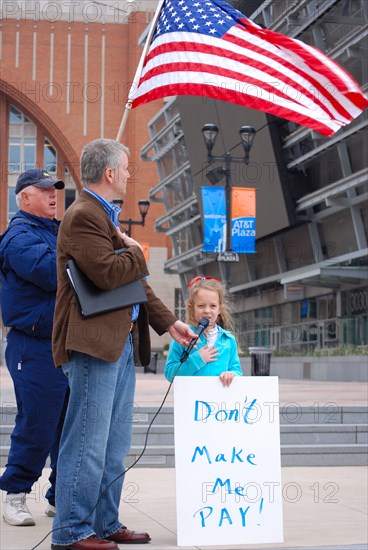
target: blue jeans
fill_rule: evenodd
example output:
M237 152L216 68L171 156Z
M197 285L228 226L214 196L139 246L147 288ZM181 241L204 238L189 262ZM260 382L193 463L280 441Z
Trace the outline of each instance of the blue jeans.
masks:
M131 335L130 334L120 357L116 362L107 362L79 352L73 352L69 361L63 365L63 369L69 380L70 398L60 444L56 490L56 514L53 527L53 543L57 545L68 545L94 534L101 538L107 537L122 527L118 517L124 474L124 460L130 449L133 412L134 408L135 370Z
M11 445L6 468L0 480L0 489L9 493L17 493L21 492L30 493L33 485L39 479L49 454L51 462L50 486L46 494L47 499L53 506L55 502L55 483L59 443L63 420L66 408L68 389L68 383L67 379L61 370L55 368L52 355L51 339L43 339L34 337L12 328L8 335L5 357L7 366L13 381L17 407L17 412L14 429L11 436Z

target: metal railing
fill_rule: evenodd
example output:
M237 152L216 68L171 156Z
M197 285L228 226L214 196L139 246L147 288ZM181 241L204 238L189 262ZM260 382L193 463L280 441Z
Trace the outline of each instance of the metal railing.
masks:
M368 346L368 317L363 315L347 318L333 318L329 319L279 325L272 323L262 322L258 324L254 324L252 328L238 331L238 338L241 349L245 351L251 346L269 346L275 351L307 352L316 349L336 348L346 346Z

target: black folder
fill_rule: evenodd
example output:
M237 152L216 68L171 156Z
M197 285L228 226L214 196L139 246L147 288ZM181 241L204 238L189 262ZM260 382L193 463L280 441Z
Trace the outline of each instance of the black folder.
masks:
M70 283L73 289L78 302L81 316L85 319L116 310L138 304L146 302L147 298L142 280L139 279L108 291L103 290L97 287L79 268L72 258L67 263L66 268Z

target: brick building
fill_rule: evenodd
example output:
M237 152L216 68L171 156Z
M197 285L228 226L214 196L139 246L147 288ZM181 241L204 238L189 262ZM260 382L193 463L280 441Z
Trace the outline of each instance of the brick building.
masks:
M3 1L0 40L1 73L0 78L0 231L4 230L12 214L17 210L14 188L19 173L33 167L46 167L49 171L65 181L67 187L58 194L57 217L61 217L80 189L79 158L84 144L98 137L116 138L124 110L126 98L141 54L139 38L152 18L157 2L65 2L11 2ZM139 220L138 200L148 198L149 190L157 181L156 165L140 161L140 149L148 139L147 122L164 102L159 101L130 112L122 140L130 149L130 178L127 196L123 206L122 218ZM149 264L152 286L169 307L174 309L174 290L176 278L163 275L162 266L167 257L168 236L153 231L153 221L164 212L161 203L154 203L150 207L145 226L133 226L133 236L142 243L149 242ZM161 347L168 339L156 337L153 343L153 347Z

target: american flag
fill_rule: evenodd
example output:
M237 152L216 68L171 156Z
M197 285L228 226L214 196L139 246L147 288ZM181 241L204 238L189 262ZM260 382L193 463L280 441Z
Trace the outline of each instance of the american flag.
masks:
M137 74L128 99L133 108L141 104L160 98L178 95L188 95L203 96L234 103L270 113L310 128L329 136L359 116L368 105L367 98L351 75L319 50L300 41L260 27L229 4L220 0L164 0L141 72Z

